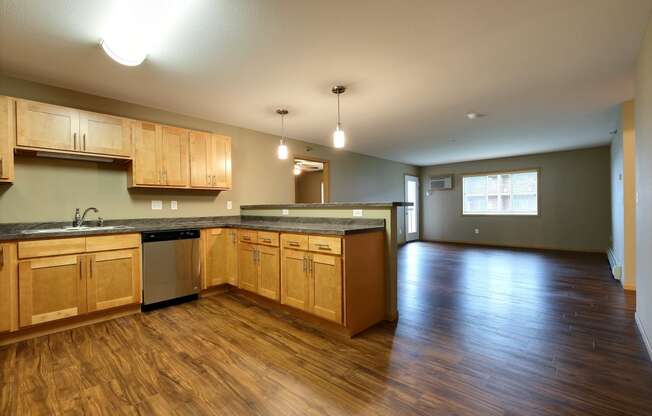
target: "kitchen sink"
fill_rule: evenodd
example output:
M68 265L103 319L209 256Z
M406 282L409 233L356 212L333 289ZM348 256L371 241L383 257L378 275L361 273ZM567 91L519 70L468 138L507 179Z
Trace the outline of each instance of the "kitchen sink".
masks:
M34 234L57 233L75 232L94 231L101 231L122 230L126 230L134 228L130 226L120 225L114 226L87 226L71 227L73 226L58 228L37 229L25 230L22 231L23 234Z

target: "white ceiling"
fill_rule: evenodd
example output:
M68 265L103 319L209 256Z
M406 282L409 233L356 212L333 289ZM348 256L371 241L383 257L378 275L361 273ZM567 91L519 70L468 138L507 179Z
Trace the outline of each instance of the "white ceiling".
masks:
M279 133L280 120L273 110L286 106L290 111L287 121L289 136L330 146L335 120L336 101L329 88L338 82L350 88L342 97L342 114L349 150L413 164L423 165L592 146L609 142L608 134L617 124L616 104L633 97L634 65L652 5L651 0L478 0L474 1L396 0L194 0L178 1L170 16L155 18L164 8L160 3L141 19L158 41L143 66L127 68L109 60L96 44L107 31L112 29L116 0L0 0L0 71L15 76L267 132ZM467 111L487 113L488 117L471 122L464 117Z

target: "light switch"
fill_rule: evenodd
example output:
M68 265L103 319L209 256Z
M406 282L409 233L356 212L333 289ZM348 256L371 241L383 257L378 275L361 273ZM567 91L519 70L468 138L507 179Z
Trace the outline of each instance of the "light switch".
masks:
M352 212L353 217L362 217L363 215L363 210L361 209L354 209Z
M287 209L283 209L282 211L282 215L286 216L289 215L289 210Z
M170 209L173 210L177 210L178 208L178 204L176 200L172 200L170 203Z
M163 201L161 200L152 200L151 203L151 209L154 210L162 210L163 208Z
M232 201L227 201L226 208L227 206L227 210L231 210L233 207Z

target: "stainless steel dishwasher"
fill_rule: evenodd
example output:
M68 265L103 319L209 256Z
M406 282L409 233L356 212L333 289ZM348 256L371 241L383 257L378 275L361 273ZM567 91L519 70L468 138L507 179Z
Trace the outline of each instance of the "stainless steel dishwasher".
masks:
M149 310L193 299L197 299L200 287L200 230L185 230L183 231L163 231L142 233L143 253L143 310Z

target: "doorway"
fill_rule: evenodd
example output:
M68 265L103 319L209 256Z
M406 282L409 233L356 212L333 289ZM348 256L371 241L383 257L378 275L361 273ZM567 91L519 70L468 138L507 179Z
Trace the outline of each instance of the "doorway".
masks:
M322 203L329 202L329 161L321 159L302 157L294 157L294 163L293 170L295 177L295 203Z
M412 206L405 207L405 219L406 241L413 241L419 239L419 178L411 175L405 175L405 202L412 202Z

